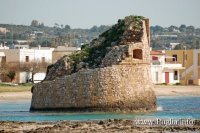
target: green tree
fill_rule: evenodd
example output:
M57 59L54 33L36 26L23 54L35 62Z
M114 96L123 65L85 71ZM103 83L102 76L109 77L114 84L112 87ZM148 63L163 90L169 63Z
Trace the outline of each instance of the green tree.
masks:
M178 30L178 27L171 25L172 26L168 27L169 32L174 32L174 30Z
M181 32L185 32L186 30L186 25L182 24L179 28L180 33Z
M199 40L196 40L196 49L200 49L200 44Z
M62 30L64 27L64 25L62 23L61 26Z
M16 74L15 71L9 71L6 75L10 78L11 82L12 82L15 77Z
M89 30L92 32L98 32L98 28L96 25L94 26Z
M57 28L59 28L59 24L58 23L54 23L54 27Z
M40 26L39 25L39 21L37 20L32 20L31 25L31 26L36 27Z
M70 30L71 29L69 25L65 25L65 30Z
M195 30L194 26L188 26L186 29L186 30L189 34L193 34Z

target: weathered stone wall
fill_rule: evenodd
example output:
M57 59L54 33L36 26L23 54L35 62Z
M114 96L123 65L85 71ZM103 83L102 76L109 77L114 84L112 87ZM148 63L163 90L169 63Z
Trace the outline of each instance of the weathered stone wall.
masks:
M138 62L142 63L141 62L149 64L150 62L150 54L149 40L148 33L146 32L150 31L145 29L150 29L145 26L149 24L149 22L147 21L144 22L143 23L143 36L141 38L141 42L133 43L135 42L130 42L123 40L124 45L121 45L113 47L112 49L105 57L102 61L102 66L110 66L114 65L119 64L125 60L125 59L128 60L129 63L137 64ZM133 57L133 51L136 49L141 49L142 51L142 60L135 60Z
M74 111L72 110L85 111L135 111L139 109L144 110L149 110L155 108L155 96L152 90L153 85L151 84L150 73L150 68L146 65L137 65L133 66L119 65L115 65L117 66L102 68L92 69L86 70L82 70L69 76L65 76L61 78L51 81L46 81L42 83L36 84L33 89L33 98L31 106L31 110L41 110L50 109L55 110L60 109L58 110Z
M128 56L129 45L122 45L118 46L114 46L111 51L107 54L106 55L102 61L102 65L103 67L108 66L116 65Z

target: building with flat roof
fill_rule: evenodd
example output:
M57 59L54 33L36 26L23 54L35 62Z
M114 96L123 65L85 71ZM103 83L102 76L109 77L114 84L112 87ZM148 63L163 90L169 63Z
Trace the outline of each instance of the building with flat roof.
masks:
M0 28L0 33L3 33L10 32L8 29L1 27Z
M33 82L38 82L43 80L45 77L46 73L46 69L48 65L52 63L52 53L53 49L0 49L0 53L3 55L1 61L1 68L3 68L8 71L15 71L16 75L14 81L14 82L19 83L25 83L31 80L35 81ZM7 82L10 80L7 78L5 72L3 75L1 72L2 81Z
M185 50L166 50L165 52L167 56L171 56L175 58L176 58L177 62L181 63L186 69L180 70L180 80L182 84L189 84L200 85L200 49L196 49L186 50L186 48L185 46Z
M182 64L177 62L174 57L166 55L165 51L158 50L156 51L152 51L150 52L151 60L151 71L152 79L154 84L160 84L164 83L169 84L175 84L180 83L180 70L185 69L182 66Z
M81 50L81 48L77 47L73 47L63 46L59 46L53 50L52 57L52 62L54 63L59 59L65 55L69 55L74 52Z

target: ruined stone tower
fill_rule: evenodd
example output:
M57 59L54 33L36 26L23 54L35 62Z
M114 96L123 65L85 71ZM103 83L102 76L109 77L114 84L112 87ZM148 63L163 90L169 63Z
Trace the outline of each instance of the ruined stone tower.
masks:
M109 30L105 32L90 44L86 45L81 52L78 52L70 56L65 56L56 63L48 68L47 75L44 81L35 85L32 89L32 101L30 111L42 111L46 110L59 111L113 111L131 112L138 111L154 110L156 106L156 98L152 89L153 87L150 72L150 63L149 20L138 16L130 16L120 21Z

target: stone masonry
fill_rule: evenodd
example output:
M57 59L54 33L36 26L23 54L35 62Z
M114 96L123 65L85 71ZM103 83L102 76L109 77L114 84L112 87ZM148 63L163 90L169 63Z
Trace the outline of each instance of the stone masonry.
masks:
M82 69L75 73L68 75L64 75L60 77L55 78L54 80L46 81L36 84L32 89L32 101L30 110L33 111L98 111L104 111L108 112L112 111L123 112L148 111L155 110L156 106L156 97L152 89L153 87L150 72L150 58L149 35L149 27L145 27L149 25L148 19L147 21L143 21L143 26L141 42L133 43L135 42L126 42L126 44L121 45L112 47L112 48L102 61L101 68L90 69L88 68ZM129 27L130 29L133 27Z

